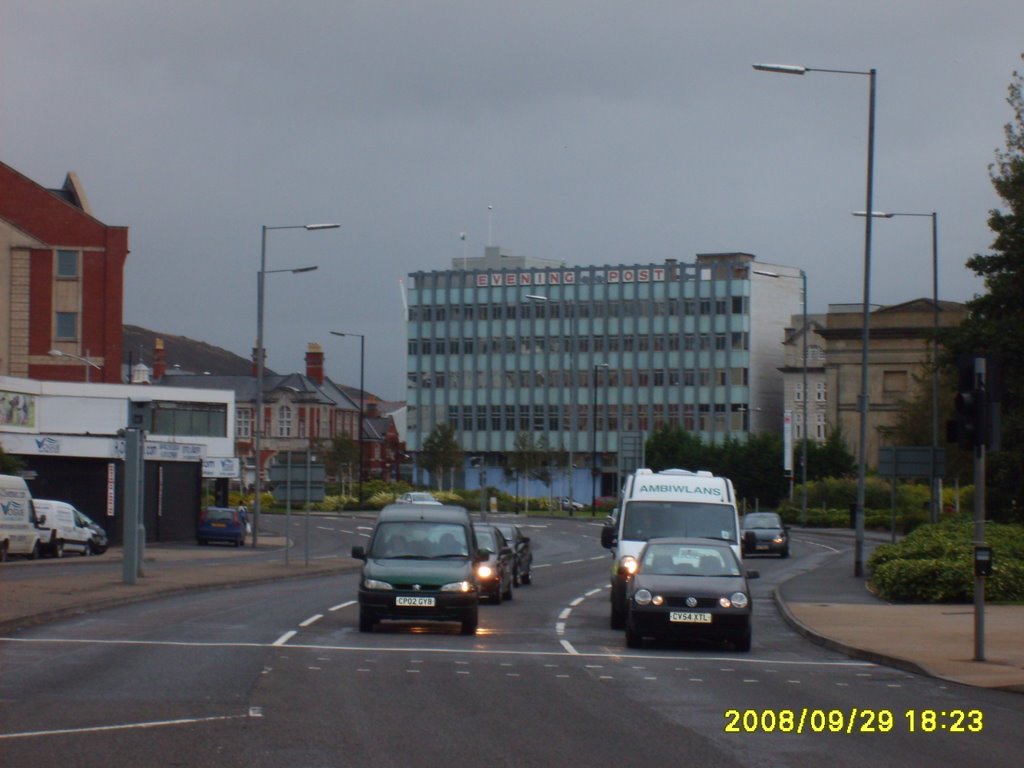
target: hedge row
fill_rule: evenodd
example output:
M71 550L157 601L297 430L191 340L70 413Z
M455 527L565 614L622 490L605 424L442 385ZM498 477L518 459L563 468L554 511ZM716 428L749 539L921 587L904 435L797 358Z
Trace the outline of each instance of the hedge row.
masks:
M897 602L972 602L974 586L973 561L973 521L957 517L935 525L922 525L898 543L878 546L868 560L872 586L882 598ZM985 543L993 548L993 575L986 579L985 594L988 601L1024 601L1024 527L990 523L986 526Z

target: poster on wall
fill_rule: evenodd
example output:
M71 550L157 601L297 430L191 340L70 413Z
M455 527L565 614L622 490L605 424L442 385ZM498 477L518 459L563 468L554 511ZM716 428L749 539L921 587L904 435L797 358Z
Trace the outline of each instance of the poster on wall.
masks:
M19 392L0 390L0 427L34 429L36 422L36 396Z

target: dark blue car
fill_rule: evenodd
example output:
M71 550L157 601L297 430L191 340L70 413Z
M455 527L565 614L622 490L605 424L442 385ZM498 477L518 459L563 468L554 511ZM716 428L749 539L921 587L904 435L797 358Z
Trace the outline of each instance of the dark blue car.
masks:
M197 543L206 544L212 541L232 543L237 547L245 546L246 521L244 512L239 509L224 507L208 507L201 511L197 529Z

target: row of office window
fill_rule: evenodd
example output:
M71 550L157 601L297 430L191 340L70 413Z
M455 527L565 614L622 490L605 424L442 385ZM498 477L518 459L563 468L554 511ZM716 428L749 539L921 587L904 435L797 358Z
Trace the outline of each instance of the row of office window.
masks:
M747 311L747 297L736 296L729 298L678 299L674 298L621 301L617 300L585 302L529 302L502 304L425 305L408 307L408 321L518 320L578 318L633 318L726 315L745 315Z
M618 404L600 405L595 408L588 405L575 405L575 425L572 408L553 406L506 405L452 406L448 408L448 423L463 433L478 432L486 433L507 432L550 432L571 433L574 427L580 433L605 430L646 431L670 424L680 424L684 429L706 431L731 429L737 431L743 430L746 412L742 406L728 407L724 404L680 404L676 403L639 406ZM598 419L595 425L591 418Z
M154 435L206 437L227 437L227 406L223 404L207 403L156 401L152 404L150 430Z
M685 387L708 386L745 386L749 384L749 369L742 367L727 369L700 368L614 369L598 369L596 382L594 369L590 367L576 370L480 371L455 371L411 372L407 374L408 389L490 390L576 387L583 389L591 387L672 387L681 385Z
M749 335L745 331L732 333L667 335L582 336L578 338L546 335L475 338L414 338L407 341L408 356L432 355L527 354L568 352L601 352L692 351L728 350L743 351L749 349Z

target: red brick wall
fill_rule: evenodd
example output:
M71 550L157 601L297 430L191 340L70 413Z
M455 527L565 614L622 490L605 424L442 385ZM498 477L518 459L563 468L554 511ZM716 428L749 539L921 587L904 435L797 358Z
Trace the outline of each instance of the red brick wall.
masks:
M38 360L46 356L52 345L54 317L52 303L53 281L53 248L83 249L81 277L81 313L79 319L80 345L79 354L102 359L103 370L91 370L91 381L121 383L123 303L123 271L128 252L128 232L126 227L108 226L0 162L0 217L51 247L32 250L30 266L30 305L29 356ZM81 365L67 365L66 361L29 364L29 377L38 379L82 381L85 377Z

